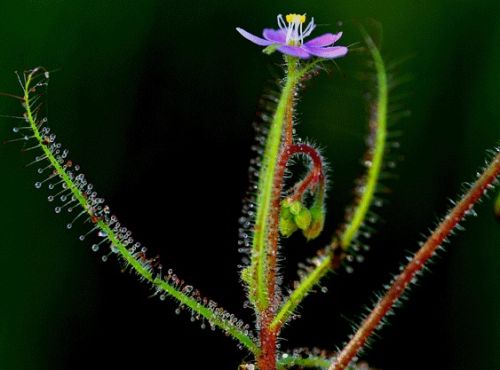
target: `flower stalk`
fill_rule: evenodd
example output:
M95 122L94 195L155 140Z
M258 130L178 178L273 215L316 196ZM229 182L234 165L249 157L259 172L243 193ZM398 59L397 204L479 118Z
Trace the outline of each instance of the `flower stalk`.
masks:
M251 291L255 289L256 307L258 312L263 313L272 303L273 297L269 296L270 285L275 285L268 282L274 278L268 276L268 258L274 259L277 247L267 243L267 237L270 232L270 226L269 222L272 211L274 188L276 174L279 170L278 161L282 145L283 131L287 132L287 141L291 137L290 133L292 129L287 127L292 125L290 117L288 126L286 118L293 115L293 96L298 83L301 77L295 68L295 61L287 60L288 70L285 84L274 116L266 143L259 177L257 202L257 209L253 240L251 269L256 275L254 287L250 286Z
M275 328L280 328L292 317L293 313L303 300L328 272L337 269L341 264L353 240L364 223L370 207L374 203L376 189L380 178L387 138L387 129L388 93L387 74L384 62L378 49L369 35L361 28L362 34L375 66L377 86L377 96L370 119L370 135L369 142L373 142L373 147L369 148L367 159L370 163L364 181L363 191L360 197L356 202L352 215L342 229L338 231L332 242L312 259L312 269L301 281L279 308L278 312L271 325Z

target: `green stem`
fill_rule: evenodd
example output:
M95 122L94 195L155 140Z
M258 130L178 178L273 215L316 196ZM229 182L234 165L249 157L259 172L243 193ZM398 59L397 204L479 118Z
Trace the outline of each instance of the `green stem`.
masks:
M377 84L377 101L370 124L375 130L375 143L372 154L370 167L366 176L365 189L352 217L347 226L340 239L341 246L344 250L348 249L352 241L356 236L365 219L369 209L373 201L382 167L386 141L387 131L387 120L388 90L387 77L384 62L378 49L371 38L362 27L361 32L364 38L373 59L376 72Z
M293 102L293 96L296 86L302 75L301 73L296 71L296 60L293 58L287 58L288 71L285 84L282 91L275 114L273 118L264 151L258 185L257 206L256 219L253 238L252 259L252 270L256 275L255 282L255 286L249 288L256 291L257 308L262 314L269 305L272 298L268 296L267 267L268 254L273 247L267 244L268 228L268 224L271 212L273 188L279 154L281 145L284 123L288 105Z
M375 144L373 151L372 163L366 176L366 183L365 190L358 204L353 217L340 237L342 250L347 250L362 224L374 199L377 183L380 177L387 134L386 126L387 118L388 92L387 77L383 60L379 51L368 34L362 29L362 33L375 64L376 71L378 96L374 114L370 123L371 129L375 129ZM285 324L302 301L308 294L314 286L318 284L323 277L331 270L332 264L337 267L338 259L337 251L329 245L326 249L326 256L316 257L314 269L305 277L282 305L272 323L272 327L278 328Z
M327 255L319 262L314 270L302 280L300 284L292 293L280 308L277 314L271 324L271 330L277 330L283 326L289 319L297 307L324 275L329 271L331 263L331 256Z
M278 370L284 370L296 366L310 368L327 368L331 363L331 359L327 359L322 357L316 356L309 356L305 358L299 356L289 355L278 360Z
M280 370L285 370L293 367L310 368L327 369L330 365L332 360L325 357L318 356L312 355L307 355L307 357L302 357L299 355L286 355L278 360L277 369ZM345 370L355 370L360 368L356 366L350 366Z
M101 231L105 233L108 239L116 248L120 256L133 268L137 275L164 291L177 300L182 305L188 307L233 337L254 354L258 356L259 350L252 338L230 322L223 319L215 312L197 301L196 299L183 293L162 279L154 277L150 271L144 267L142 263L134 257L124 244L119 239L111 228L104 221L98 220L97 225ZM32 103L30 95L31 89L31 84L36 72L41 69L34 69L28 76L25 86L24 102L26 111L26 116L34 135L51 165L83 209L87 211L91 208L85 197L78 188L46 144L39 130L36 118L31 107Z

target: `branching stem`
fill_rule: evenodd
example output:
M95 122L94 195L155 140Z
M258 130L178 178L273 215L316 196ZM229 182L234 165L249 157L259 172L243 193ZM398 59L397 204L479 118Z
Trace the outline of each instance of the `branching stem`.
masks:
M366 177L366 182L362 196L357 203L353 216L341 234L340 238L336 237L331 244L326 247L321 256L314 258L314 268L299 284L283 304L272 323L272 327L278 328L285 324L302 301L312 289L330 270L338 267L349 246L363 224L369 209L374 200L374 196L381 172L387 134L387 117L388 95L387 76L383 60L379 51L370 37L362 28L362 33L375 65L377 82L377 98L370 121L370 133L375 141L370 153L371 161Z
M273 203L271 219L271 224L269 237L270 245L277 247L278 239L278 223L280 208L281 194L283 186L284 171L288 162L294 155L303 154L308 156L312 163L312 168L306 177L299 185L296 189L292 197L300 197L312 184L321 183L323 187L324 183L323 165L321 157L316 149L306 144L293 144L283 149L278 164L278 169L275 180L275 192L273 196ZM277 250L271 254L269 265L270 284L269 289L270 293L274 294L274 289L276 277L276 262ZM283 306L277 315L271 322L270 327L272 331L279 332L281 326L278 324L282 322L284 317L287 313L283 312Z
M313 164L313 176L305 183L309 185L314 181L324 181L321 158L315 149L305 144L293 144L293 113L294 95L298 84L304 75L311 70L312 63L308 64L301 68L296 58L287 57L287 76L270 129L266 144L258 185L257 211L253 243L251 270L256 276L254 285L256 293L256 308L261 329L259 334L260 338L261 354L258 359L258 369L263 370L276 370L276 342L278 331L276 327L271 326L277 308L276 291L276 280L279 233L278 229L281 197L282 193L284 176L288 161L295 154L305 154L310 158Z

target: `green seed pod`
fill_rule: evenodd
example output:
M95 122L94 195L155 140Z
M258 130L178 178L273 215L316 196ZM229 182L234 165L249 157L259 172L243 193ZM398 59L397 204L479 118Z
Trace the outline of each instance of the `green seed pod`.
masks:
M311 212L305 207L301 209L301 210L294 218L296 224L301 230L305 230L308 229L311 223L312 218L311 216Z
M288 204L285 200L284 202L283 200L280 214L280 218L291 220L289 219L293 219L293 215L290 210L289 203Z
M299 214L304 207L300 201L294 201L288 204L290 205L288 206L291 213L296 216L299 215Z
M325 213L323 207L318 205L314 205L310 210L311 216L311 222L308 228L303 231L303 235L309 240L314 239L319 236L324 226L325 217Z
M293 219L289 218L284 218L280 217L279 224L279 230L280 232L283 237L288 237L292 235L298 228L296 224Z

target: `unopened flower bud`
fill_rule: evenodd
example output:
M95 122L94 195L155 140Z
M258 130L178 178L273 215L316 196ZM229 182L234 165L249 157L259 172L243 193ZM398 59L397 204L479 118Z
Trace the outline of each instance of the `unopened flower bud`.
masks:
M323 230L325 218L325 213L323 207L319 205L314 205L310 210L311 218L311 222L308 228L303 231L303 235L309 240L315 239L321 232Z

